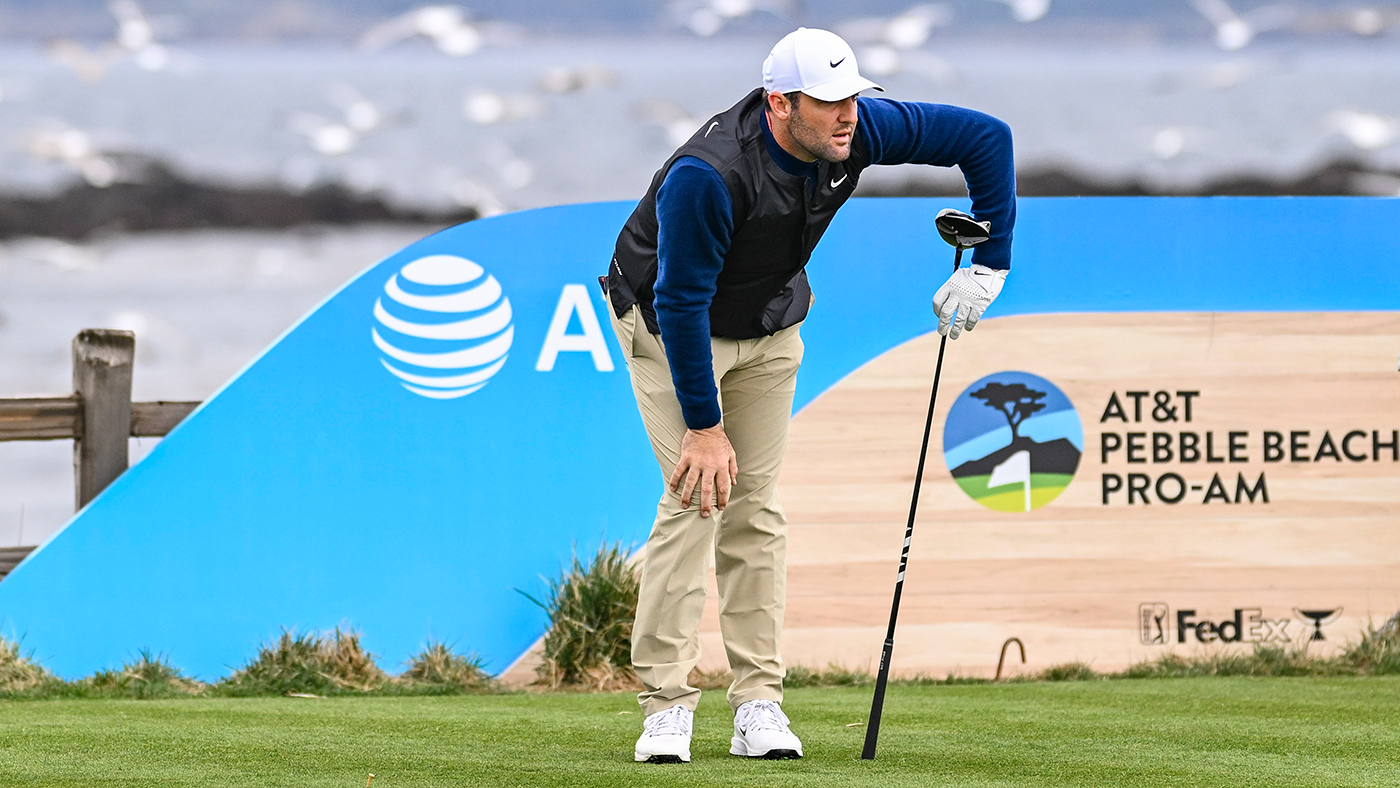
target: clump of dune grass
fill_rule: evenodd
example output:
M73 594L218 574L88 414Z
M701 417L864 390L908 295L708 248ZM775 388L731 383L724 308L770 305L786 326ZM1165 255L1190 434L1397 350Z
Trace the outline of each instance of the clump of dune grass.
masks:
M1238 675L1287 676L1317 676L1342 674L1348 672L1344 663L1337 659L1315 656L1309 653L1306 647L1270 646L1258 645L1237 664L1241 669ZM1232 675L1222 669L1215 675Z
M829 663L825 669L816 669L801 665L787 666L784 685L790 687L823 687L866 686L874 683L874 678L867 670L850 668L834 663Z
M462 694L496 692L500 691L498 682L484 670L481 658L474 653L458 654L441 641L430 640L423 649L411 658L407 669L394 680L397 689L414 694Z
M790 687L860 687L873 686L877 679L868 669L848 667L832 662L823 670L800 665L788 666L783 686ZM942 677L935 676L925 673L903 674L890 677L888 681L891 686L927 686L993 684L992 679L962 675L951 672ZM1026 680L1020 677L1011 680Z
M34 660L31 654L22 653L19 644L0 637L0 694L12 694L30 692L54 680L51 674Z
M723 667L712 670L702 670L696 666L688 675L686 683L692 687L703 690L727 690L733 682L733 673L727 668Z
M368 692L379 688L388 681L388 677L361 644L361 634L353 629L344 631L337 627L330 636L322 640L326 669L339 689L357 692Z
M1134 679L1141 678L1177 678L1219 676L1274 677L1343 675L1352 672L1342 659L1310 655L1306 646L1273 646L1261 644L1246 652L1224 651L1186 656L1174 653L1167 653L1153 660L1136 663L1114 677Z
M537 671L537 683L553 689L580 689L598 691L640 688L631 666L630 653L631 632L636 613L640 580L637 570L627 562L628 552L619 544L602 544L595 555L585 562L575 554L569 567L558 577L548 581L547 598L543 603L529 596L547 612L550 625L543 642L543 660Z
M1365 675L1400 675L1400 613L1398 613L1385 624L1378 628L1368 624L1367 629L1358 641L1349 645L1340 658L1359 673Z
M253 660L221 682L220 688L224 693L237 696L252 695L325 694L335 689L335 683L324 668L322 638L314 633L284 629L276 641L262 645Z
M135 660L123 664L119 669L100 671L91 676L73 684L74 694L89 697L152 699L205 694L208 685L184 676L179 669L172 665L164 654L155 654L148 649L142 649Z
M218 685L219 693L235 696L271 695L319 695L372 692L384 686L389 679L362 647L358 631L338 628L328 635L284 629L277 640L263 645L252 660Z
M1096 680L1107 677L1094 671L1090 665L1081 661L1052 665L1035 676L1040 681L1052 682L1081 681Z

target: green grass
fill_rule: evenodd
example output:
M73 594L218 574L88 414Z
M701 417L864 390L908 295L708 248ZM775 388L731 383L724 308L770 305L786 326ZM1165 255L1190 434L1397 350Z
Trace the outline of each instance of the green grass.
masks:
M526 694L441 697L339 697L315 700L280 698L237 699L0 701L0 783L6 786L99 786L157 788L165 786L356 787L374 772L374 788L405 786L879 786L1030 786L1170 787L1400 786L1400 677L1213 678L1162 681L1106 681L893 687L889 696L879 758L873 763L858 760L864 728L845 726L866 719L869 688L791 689L785 704L809 756L798 762L747 761L726 755L731 721L721 693L708 693L700 708L692 765L634 765L629 755L641 721L632 695Z

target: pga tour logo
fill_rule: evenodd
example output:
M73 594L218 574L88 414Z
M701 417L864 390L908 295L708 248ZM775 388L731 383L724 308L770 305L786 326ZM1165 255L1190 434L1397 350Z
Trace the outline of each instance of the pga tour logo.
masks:
M440 254L416 258L391 275L374 304L371 339L380 352L380 363L408 391L434 400L460 399L483 388L506 365L516 335L511 303L498 280L476 263L460 256ZM607 372L615 369L586 286L570 283L563 288L535 367L540 372L552 371L560 352L589 352L596 371ZM575 316L582 333L566 333Z

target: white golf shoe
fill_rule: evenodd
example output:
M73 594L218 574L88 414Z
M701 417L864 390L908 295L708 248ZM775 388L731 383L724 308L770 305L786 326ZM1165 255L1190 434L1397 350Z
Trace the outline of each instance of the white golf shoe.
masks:
M676 705L668 709L648 715L644 721L644 730L636 744L634 758L636 762L659 763L689 763L691 759L690 747L693 724L693 712L684 706Z
M776 702L769 700L754 700L742 703L735 713L735 731L731 743L730 754L754 758L762 758L772 760L802 758L802 743L789 729L789 720Z

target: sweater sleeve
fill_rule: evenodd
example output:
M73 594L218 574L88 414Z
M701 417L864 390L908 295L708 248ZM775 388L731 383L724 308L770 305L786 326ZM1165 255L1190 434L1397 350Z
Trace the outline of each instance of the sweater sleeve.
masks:
M966 181L975 218L991 222L992 233L989 240L973 248L973 262L995 269L1009 269L1011 262L1011 245L1016 215L1014 156L1011 130L1006 123L987 114L954 106L863 97L859 101L858 134L863 136L873 164L919 163L946 167L959 166Z
M688 428L703 430L721 422L721 411L714 379L709 312L733 230L732 204L727 187L716 169L696 157L683 157L674 162L657 193L658 247L658 275L654 290L654 305L676 393Z

